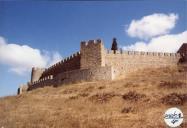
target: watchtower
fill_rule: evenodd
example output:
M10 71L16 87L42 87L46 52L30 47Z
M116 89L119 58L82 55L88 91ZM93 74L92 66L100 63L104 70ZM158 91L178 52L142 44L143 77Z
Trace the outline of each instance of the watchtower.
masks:
M43 68L39 68L33 67L31 73L31 82L38 81L42 75L42 73L46 70Z
M104 46L101 40L99 39L95 40L89 40L88 42L82 41L81 43L81 47L80 51L81 55L81 69L85 69L94 67L98 67L105 66L105 55Z

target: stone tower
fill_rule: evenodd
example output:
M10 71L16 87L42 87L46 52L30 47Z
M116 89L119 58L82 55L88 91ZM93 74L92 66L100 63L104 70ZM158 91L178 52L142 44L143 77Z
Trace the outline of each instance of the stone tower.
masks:
M105 66L105 53L104 46L101 40L99 39L97 40L90 40L87 42L83 41L82 43L81 41L81 50L80 48L81 56L81 69L94 68L98 67Z
M46 70L43 68L39 68L33 67L31 73L31 82L38 81L42 75L42 73Z

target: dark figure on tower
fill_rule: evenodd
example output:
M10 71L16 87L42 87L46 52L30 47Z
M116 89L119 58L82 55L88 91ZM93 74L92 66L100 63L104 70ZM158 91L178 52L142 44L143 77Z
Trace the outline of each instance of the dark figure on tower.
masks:
M116 38L113 38L113 40L111 50L115 51L114 52L115 55L116 53L116 52L118 49Z

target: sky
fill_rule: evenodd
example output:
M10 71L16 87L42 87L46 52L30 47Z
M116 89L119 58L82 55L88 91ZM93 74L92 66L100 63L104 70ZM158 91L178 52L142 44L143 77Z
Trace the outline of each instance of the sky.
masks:
M126 1L107 1L109 2L101 1L102 2L96 1L69 1L71 2L63 1L0 1L0 97L10 95L15 95L19 86L30 81L31 67L47 67L80 50L80 42L84 40L96 39L101 38L106 48L110 49L113 37L116 37L119 47L125 50L168 52L176 52L183 42L187 42L187 0L131 0Z

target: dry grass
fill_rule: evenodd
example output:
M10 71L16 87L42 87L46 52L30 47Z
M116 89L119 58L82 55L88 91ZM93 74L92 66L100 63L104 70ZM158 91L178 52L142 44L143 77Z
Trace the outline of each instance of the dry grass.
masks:
M126 100L135 101L139 101L141 99L146 97L146 95L142 94L140 94L134 91L131 91L123 95L123 99Z
M165 128L166 126L163 120L163 113L170 107L179 107L183 112L185 118L187 117L187 109L186 96L187 92L186 85L187 84L186 77L187 73L186 69L182 67L163 68L155 69L149 69L130 74L126 78L114 81L92 82L86 82L76 83L55 88L51 87L40 88L18 96L11 96L0 98L0 127L9 128L61 128L138 128ZM185 128L187 123L185 119L184 122L181 127Z
M134 108L132 107L124 107L121 112L123 113L127 113L134 112Z
M163 88L169 89L172 88L183 88L181 87L186 88L187 86L187 84L183 82L171 80L172 81L161 81L160 83L160 87Z
M105 103L109 101L109 99L110 101L112 97L116 96L116 94L112 93L98 93L94 95L93 94L90 98L89 97L90 101L98 103Z
M183 105L186 101L187 103L187 93L185 94L172 93L170 94L169 94L165 96L161 99L162 103L169 105Z

